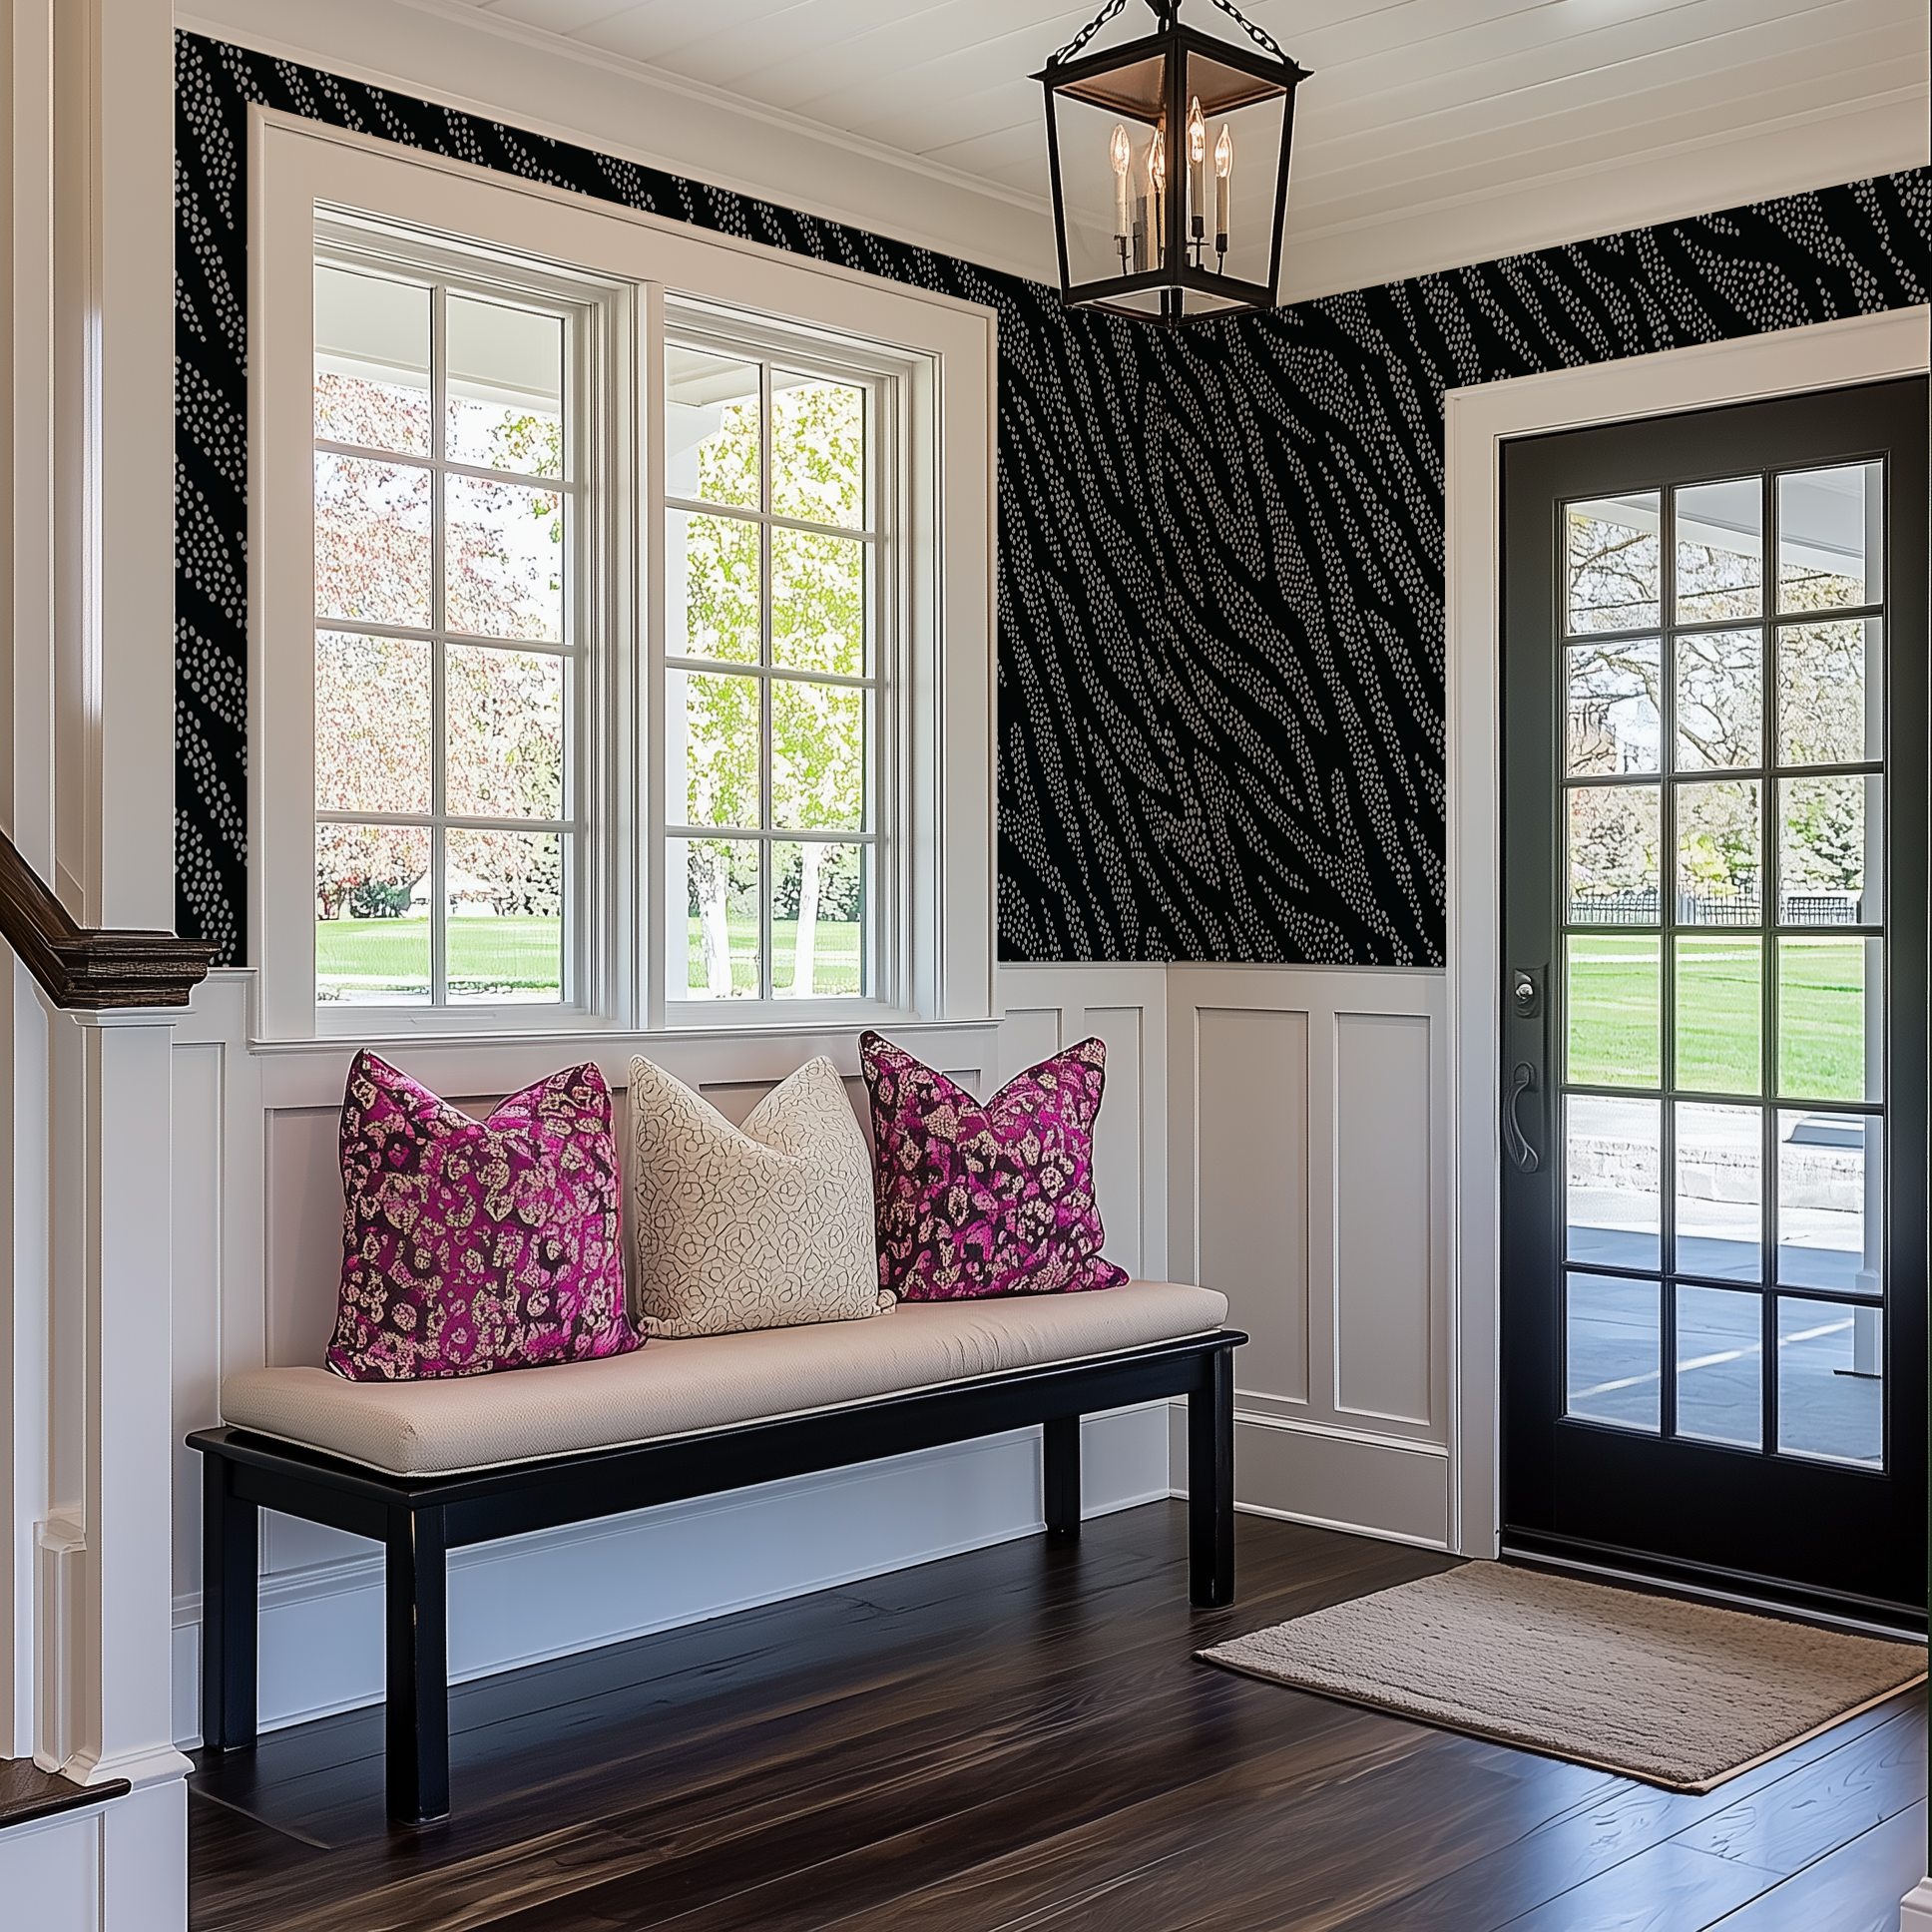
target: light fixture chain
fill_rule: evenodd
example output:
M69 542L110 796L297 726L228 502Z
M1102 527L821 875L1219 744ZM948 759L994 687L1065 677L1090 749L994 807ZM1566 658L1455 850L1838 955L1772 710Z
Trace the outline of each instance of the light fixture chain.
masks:
M1101 29L1124 9L1128 0L1107 0L1099 14L1071 41L1052 56L1048 66L1059 65L1079 53L1096 35Z
M1253 41L1265 51L1286 63L1292 64L1284 50L1266 31L1247 19L1230 0L1212 0L1213 4L1242 28Z

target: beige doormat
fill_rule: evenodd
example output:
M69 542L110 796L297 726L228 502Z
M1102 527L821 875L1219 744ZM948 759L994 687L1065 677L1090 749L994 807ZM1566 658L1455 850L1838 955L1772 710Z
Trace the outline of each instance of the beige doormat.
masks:
M1244 1674L1618 1773L1673 1790L1702 1793L1926 1677L1925 1647L1852 1635L1481 1561L1305 1616L1199 1653L1206 1660Z

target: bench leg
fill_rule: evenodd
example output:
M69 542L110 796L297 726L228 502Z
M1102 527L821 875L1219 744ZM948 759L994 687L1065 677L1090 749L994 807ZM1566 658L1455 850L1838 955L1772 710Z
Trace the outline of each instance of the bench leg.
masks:
M1205 1382L1188 1393L1190 1586L1192 1603L1198 1607L1224 1607L1233 1601L1233 1385L1231 1348L1219 1348L1207 1360Z
M1043 1426L1044 1516L1049 1541L1077 1542L1081 1532L1082 1483L1081 1478L1081 1418L1077 1415L1050 1419Z
M413 1825L448 1815L447 1568L444 1512L439 1508L399 1508L390 1509L385 1547L386 1641L386 1786L389 1817Z
M233 1464L223 1456L204 1452L203 1543L203 1743L208 1749L227 1750L254 1745L257 1731L258 1550L256 1505L232 1494Z

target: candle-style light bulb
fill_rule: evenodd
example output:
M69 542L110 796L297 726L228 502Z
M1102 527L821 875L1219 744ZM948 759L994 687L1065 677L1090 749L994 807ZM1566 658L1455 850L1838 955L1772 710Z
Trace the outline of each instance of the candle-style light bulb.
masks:
M1153 205L1155 264L1162 265L1166 247L1166 203L1167 170L1164 133L1157 128L1148 151L1148 172L1150 199Z
M1188 238L1195 248L1198 260L1206 230L1208 167L1208 140L1199 97L1194 97L1187 126L1189 157L1190 220Z
M1216 252L1222 255L1227 251L1230 182L1233 154L1231 131L1228 125L1223 124L1215 144L1214 153L1216 180Z
M1112 135L1110 157L1116 180L1116 239L1124 242L1130 235L1128 176L1131 163L1131 141L1125 125L1117 123Z

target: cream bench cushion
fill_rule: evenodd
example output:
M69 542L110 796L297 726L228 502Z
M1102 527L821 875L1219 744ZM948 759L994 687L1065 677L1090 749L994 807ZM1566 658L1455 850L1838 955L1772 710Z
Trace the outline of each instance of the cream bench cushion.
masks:
M951 1302L906 1302L882 1318L652 1342L626 1356L453 1379L351 1383L315 1367L266 1368L238 1373L223 1384L226 1423L401 1477L441 1476L734 1427L1051 1363L1101 1356L1219 1329L1228 1305L1220 1293L1184 1284L1134 1280L1113 1290Z

